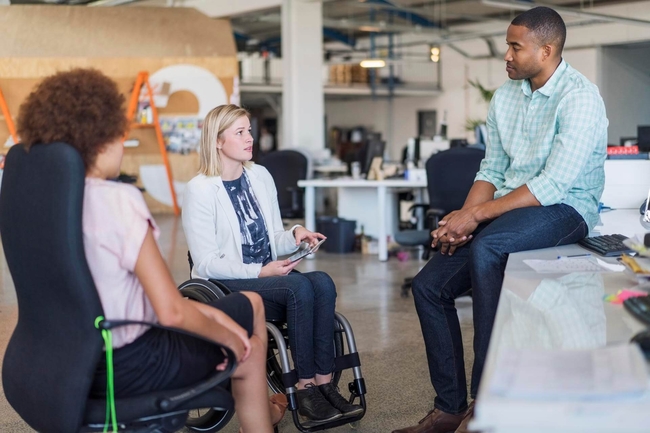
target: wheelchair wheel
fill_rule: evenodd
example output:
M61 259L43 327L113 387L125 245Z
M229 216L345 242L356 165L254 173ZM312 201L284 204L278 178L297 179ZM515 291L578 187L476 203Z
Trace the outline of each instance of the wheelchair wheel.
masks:
M231 410L226 411L210 408L190 410L185 425L189 430L200 432L216 432L223 429L229 422L233 416L235 411Z
M274 393L287 393L282 379L283 373L278 352L278 347L271 333L268 333L269 339L267 353L267 382L269 386ZM344 348L342 327L337 320L335 326L334 340L333 341L335 358L344 354ZM341 371L334 371L332 379L332 383L337 387L341 376ZM289 348L287 333L287 329L286 322L279 328L285 338L285 345Z
M182 295L187 298L202 303L208 303L216 300L225 297L226 293L217 285L209 281L201 279L191 279L181 284L178 288Z
M185 426L192 431L205 432L215 432L220 430L230 421L234 414L234 410L225 411L211 408L205 408L190 411L186 421ZM225 296L225 293L215 284L205 280L197 279L193 279L183 283L179 286L179 290L184 297L202 303L207 303L216 300Z

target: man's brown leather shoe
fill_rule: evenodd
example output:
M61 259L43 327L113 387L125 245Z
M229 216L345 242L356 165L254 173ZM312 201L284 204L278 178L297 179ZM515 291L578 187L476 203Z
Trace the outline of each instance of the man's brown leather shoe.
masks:
M454 433L478 433L474 430L470 430L468 427L469 422L472 420L474 411L474 401L472 401L469 406L466 412L462 421Z
M455 431L463 420L465 413L454 415L446 413L438 409L434 409L427 414L417 425L393 431L392 433L449 433Z

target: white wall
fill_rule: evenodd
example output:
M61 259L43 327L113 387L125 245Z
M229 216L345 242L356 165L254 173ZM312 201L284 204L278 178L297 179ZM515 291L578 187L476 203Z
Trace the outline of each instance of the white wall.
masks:
M650 46L607 47L603 47L601 51L600 67L602 75L601 90L605 103L609 120L608 139L609 143L619 143L620 137L635 137L637 133L637 125L650 125Z

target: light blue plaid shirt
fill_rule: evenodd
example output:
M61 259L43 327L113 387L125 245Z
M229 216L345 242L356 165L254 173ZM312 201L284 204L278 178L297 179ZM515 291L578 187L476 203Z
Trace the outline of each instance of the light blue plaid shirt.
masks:
M492 183L496 189L494 199L504 196L524 184L543 206L562 203L573 207L584 219L591 231L598 222L598 204L604 188L604 162L606 155L608 122L603 101L596 86L563 60L544 86L532 93L529 80L509 80L496 91L491 102L487 119L488 139L486 154L475 179Z

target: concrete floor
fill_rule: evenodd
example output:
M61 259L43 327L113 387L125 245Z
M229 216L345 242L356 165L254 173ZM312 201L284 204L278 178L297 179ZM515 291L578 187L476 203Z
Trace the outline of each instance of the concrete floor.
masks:
M304 260L297 268L302 271L320 270L329 273L335 281L338 291L337 310L347 317L353 328L361 358L363 375L368 389L367 399L368 411L354 431L364 433L390 432L394 429L417 423L432 407L434 392L430 383L421 333L412 297L400 298L400 286L404 277L415 275L425 263L415 257L404 263L393 258L383 263L378 261L376 256L365 256L358 254L335 255L319 251L314 260ZM156 219L161 229L160 247L177 283L188 280L187 248L179 218L159 215ZM0 265L0 355L4 356L6 346L17 319L17 308L14 288L3 254ZM471 302L470 298L462 298L457 303L465 343L466 365L469 377L473 355L471 347L472 331ZM0 433L33 432L11 408L3 394L0 398ZM280 426L280 432L293 432L297 431L288 412ZM233 420L223 431L229 433L238 432L237 421ZM341 389L345 390L352 374L346 372L341 381ZM329 431L336 432L353 431L350 425L346 425Z

